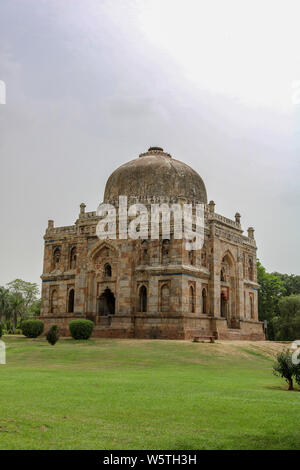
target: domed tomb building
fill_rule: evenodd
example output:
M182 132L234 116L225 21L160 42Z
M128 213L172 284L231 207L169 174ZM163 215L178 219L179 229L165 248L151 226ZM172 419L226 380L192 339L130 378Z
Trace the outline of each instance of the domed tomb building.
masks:
M96 228L100 218L96 212L85 212L85 204L81 204L78 218L73 226L55 227L53 221L49 220L45 235L44 261L42 279L42 297L41 318L45 323L46 332L52 323L58 324L62 335L68 335L68 324L72 319L87 318L94 322L94 337L187 339L215 337L221 339L264 339L262 323L258 321L257 295L258 291L256 264L256 245L253 228L248 228L247 236L243 235L239 214L232 220L216 213L213 200L208 203L205 185L198 173L186 164L175 159L158 147L152 147L145 153L116 169L107 180L104 195L104 203L112 204L118 211L120 196L127 196L128 207L136 203L144 204L151 214L150 204L204 204L204 243L201 249L187 251L185 238L177 239L174 235L171 216L171 231L169 239L160 235L158 239L151 239L150 220L149 216L149 239L137 233L136 239L120 239L117 232L117 238L102 240L97 237ZM120 221L117 217L117 230Z

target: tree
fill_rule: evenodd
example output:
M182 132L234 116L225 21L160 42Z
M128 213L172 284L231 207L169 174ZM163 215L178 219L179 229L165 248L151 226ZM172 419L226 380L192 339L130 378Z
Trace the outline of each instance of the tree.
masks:
M278 304L281 296L285 294L285 289L282 281L278 275L267 273L266 269L262 266L259 260L257 262L257 277L260 288L258 292L258 304L259 320L263 321L264 320L268 320L268 328L267 333L268 339L273 340L275 335L274 332L273 318L279 314L278 308Z
M283 297L279 300L278 305L279 315L274 318L273 322L275 333L275 339L278 340L292 341L300 338L300 295L292 295Z
M32 314L32 316L36 315L36 312L38 312L39 306L37 296L39 293L39 289L36 283L32 283L25 281L21 279L16 279L7 284L9 293L9 311L7 315L7 322L12 323L12 330L14 331L17 325L18 318L25 319L28 315Z
M18 316L22 319L24 318L26 311L26 307L24 299L21 293L11 293L9 297L9 302L10 317L12 320L13 328L13 332L14 332L17 326Z
M7 318L9 307L9 290L4 287L0 286L0 324L2 321L3 317Z
M49 330L46 336L47 341L52 345L56 345L55 344L59 339L59 333L58 326L56 325L52 325Z
M7 284L9 291L13 293L17 293L22 295L26 308L30 306L33 302L37 300L37 297L39 293L39 289L37 284L35 283L31 283L20 279L16 279Z
M41 299L37 299L33 301L29 308L29 314L32 316L40 316L41 304Z
M290 274L283 274L276 272L272 273L272 274L280 278L284 287L286 296L295 295L296 295L300 294L300 276L298 275Z
M273 371L274 375L284 378L288 384L288 390L293 390L293 377L297 374L298 370L297 365L293 364L292 360L292 356L289 350L286 350L278 354L277 353L276 361L273 366Z

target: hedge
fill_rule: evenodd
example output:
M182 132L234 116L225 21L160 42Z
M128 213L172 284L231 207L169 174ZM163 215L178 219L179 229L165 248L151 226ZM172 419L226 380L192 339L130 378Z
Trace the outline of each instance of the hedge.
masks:
M41 335L44 329L44 323L40 320L27 320L22 322L22 332L24 336L31 338L35 338Z
M84 339L89 339L93 331L94 325L92 321L84 319L80 319L76 320L72 320L69 324L69 329L72 337L77 340Z

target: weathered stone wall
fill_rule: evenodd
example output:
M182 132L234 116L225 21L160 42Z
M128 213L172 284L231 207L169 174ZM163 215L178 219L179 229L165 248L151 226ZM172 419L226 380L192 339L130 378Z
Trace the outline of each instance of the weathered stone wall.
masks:
M205 214L205 242L202 249L192 253L185 250L184 241L171 239L168 243L161 240L118 240L100 241L96 235L97 217L95 213L86 213L82 205L79 217L73 226L56 228L51 220L46 231L45 240L41 317L46 323L45 331L53 322L59 325L63 334L68 334L68 322L73 318L84 317L92 319L95 324L94 337L120 337L187 339L197 336L217 336L221 339L264 339L261 324L258 320L257 301L256 246L252 231L248 237L243 236L239 221L233 221L214 213L214 205L208 204ZM114 297L114 314L100 314L103 308L108 310L108 294ZM140 294L142 288L146 289L146 311L142 311ZM70 312L70 293L73 288L75 293L73 308ZM106 271L107 264L111 270L110 276Z

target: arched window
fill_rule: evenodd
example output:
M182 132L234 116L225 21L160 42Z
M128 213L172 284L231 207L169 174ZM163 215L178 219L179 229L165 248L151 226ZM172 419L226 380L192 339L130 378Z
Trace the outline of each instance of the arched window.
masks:
M253 281L253 262L252 258L249 258L248 263L248 276L249 280Z
M110 264L108 262L106 265L105 263L104 269L104 273L105 277L111 277L112 275L112 269Z
M188 252L188 256L189 264L193 265L191 266L195 265L195 252L196 251L192 250Z
M98 314L102 316L114 315L115 313L115 297L114 295L109 288L106 288L105 290L98 299Z
M140 255L141 263L143 264L147 264L148 262L148 254L149 256L148 249L148 242L147 240L143 240L141 244L141 257Z
M221 312L221 317L226 318L227 316L227 298L226 294L222 292L221 295L221 300L220 304Z
M164 312L168 312L170 308L170 297L169 288L167 284L166 284L161 287L161 311Z
M203 247L201 251L201 265L204 267L208 266L207 265L207 252L205 247Z
M162 260L162 264L166 264L169 263L170 255L170 240L168 239L164 239L162 242L162 257L161 255Z
M58 247L54 249L53 256L53 265L54 269L57 269L59 267L61 256L61 251L59 247Z
M50 313L54 313L54 314L58 313L58 294L56 289L55 289L51 292L50 305Z
M225 270L223 267L221 270L220 278L221 282L225 282L226 279L225 274Z
M195 311L195 301L194 290L193 286L190 286L189 289L189 311L192 313L196 312Z
M139 311L142 312L147 312L147 288L143 285L142 285L139 290Z
M205 288L203 288L202 291L202 312L203 314L207 314L207 293Z
M73 247L70 252L70 269L75 269L76 265L76 257L77 259L76 251L76 247Z
M74 290L73 288L69 290L68 301L68 311L69 313L73 313L74 311Z
M254 319L254 302L253 295L251 294L249 294L250 298L250 313L251 319Z

